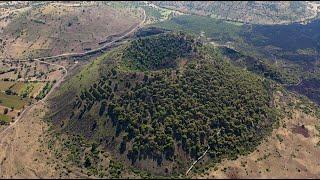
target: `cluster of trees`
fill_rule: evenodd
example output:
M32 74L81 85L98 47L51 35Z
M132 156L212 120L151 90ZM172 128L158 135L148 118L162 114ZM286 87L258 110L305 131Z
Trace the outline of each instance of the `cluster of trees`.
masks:
M16 70L14 69L16 68L11 68L7 70L2 70L0 71L0 75L3 74L8 73Z
M37 96L35 99L38 100L40 100L45 97L47 93L51 90L52 87L55 82L54 80L51 84L51 82L46 82L45 86L44 87L41 91Z
M195 39L188 35L181 33L174 34L172 33L167 33L149 38L140 38L137 40L133 41L131 45L127 48L124 54L124 59L127 59L126 63L136 69L141 70L157 70L159 69L176 67L176 63L175 59L181 57L185 57L191 54L195 50L194 46L195 42Z
M98 107L96 117L112 124L115 131L114 137L119 138L119 153L125 154L133 163L141 159L150 158L161 164L163 160L176 160L178 153L182 151L192 158L197 158L210 146L209 155L214 159L219 159L225 155L232 156L245 153L254 148L271 128L271 124L276 120L275 114L270 104L271 100L269 85L255 75L241 70L223 60L217 58L215 54L182 35L158 35L149 39L139 40L132 43L134 51L127 51L126 58L130 57L132 61L138 61L144 64L143 68L150 68L145 72L132 72L116 70L112 67L104 67L107 69L98 81L94 83L90 88L81 92L74 103L71 118L77 121L86 118L87 112L93 112L91 107ZM190 47L196 55L186 57L189 61L184 67L163 69L156 71L151 71L158 67L168 55L173 62L185 52L189 52ZM176 51L172 51L172 47L178 47ZM107 128L102 125L97 128Z

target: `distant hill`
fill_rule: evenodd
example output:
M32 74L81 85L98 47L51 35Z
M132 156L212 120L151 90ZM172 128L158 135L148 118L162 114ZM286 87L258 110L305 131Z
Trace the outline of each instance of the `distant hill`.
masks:
M170 32L137 39L127 43L102 56L86 67L63 85L60 92L51 102L55 107L52 111L50 119L58 132L81 135L91 141L95 141L109 151L118 159L136 168L145 170L154 174L166 176L176 174L184 173L189 167L192 161L197 158L209 147L207 164L217 162L224 158L234 158L240 154L245 154L253 150L272 129L272 125L277 119L273 104L272 88L269 81L234 66L224 60L220 54L211 47L203 44L193 37L187 34Z
M307 19L312 19L317 15L316 10L308 7L308 6L312 6L304 1L293 1L291 2L287 1L285 2L267 1L209 1L205 2L197 1L153 1L151 2L159 6L177 10L188 13L207 16L211 16L215 18L235 21L253 24L279 24L295 22L303 21Z

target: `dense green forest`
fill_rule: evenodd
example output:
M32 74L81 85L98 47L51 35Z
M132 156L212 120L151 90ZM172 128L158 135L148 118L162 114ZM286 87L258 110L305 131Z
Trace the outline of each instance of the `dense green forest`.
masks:
M156 36L152 39L146 38L148 39L139 39L131 43L130 48L126 49L124 58L125 64L133 66L139 70L154 70L173 67L177 66L175 59L179 57L181 58L190 55L194 50L194 46L200 44L195 42L195 40L190 36L182 36L178 34L171 34L169 35L165 34L162 36Z
M188 167L192 159L196 159L209 147L210 162L216 162L226 157L233 158L240 154L248 153L257 146L265 135L271 131L272 125L277 119L276 114L272 106L272 89L271 82L233 65L223 59L221 54L213 48L203 44L189 35L182 33L165 33L134 40L114 50L93 63L64 85L63 89L72 89L77 95L70 105L61 108L64 112L69 109L68 113L55 113L52 118L57 127L61 132L84 135L88 139L97 141L114 152L115 156L125 161L130 161L132 165L154 173L163 174L183 173ZM88 82L83 75L91 71L98 71L99 76ZM83 87L89 88L77 88L74 84L78 85L86 83ZM65 100L63 93L60 100Z

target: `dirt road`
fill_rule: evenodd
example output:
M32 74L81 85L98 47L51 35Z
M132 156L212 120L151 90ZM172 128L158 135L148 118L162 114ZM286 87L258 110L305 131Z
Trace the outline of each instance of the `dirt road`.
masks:
M60 67L64 70L64 74L55 84L46 96L41 100L24 109L20 116L9 126L0 133L0 178L57 178L66 177L70 178L81 177L83 176L78 172L66 174L62 174L62 169L54 159L50 159L50 154L43 150L41 141L44 137L43 136L48 130L47 124L42 120L47 110L45 103L55 89L58 88L68 74L67 70L64 66L44 61L46 60L64 57L69 58L75 56L83 56L104 50L105 48L126 37L135 31L144 24L146 17L145 11L143 9L144 18L137 26L125 34L110 42L105 44L101 47L93 50L82 53L70 53L54 56L34 59L31 61L36 61L47 64Z
M39 103L44 103L51 94L61 83L67 75L68 73L67 69L65 67L58 64L47 62L44 60L55 59L65 57L81 56L85 56L102 50L110 46L116 42L126 37L131 34L144 24L146 17L145 11L143 10L144 17L142 21L134 28L125 34L108 43L104 44L102 47L82 53L67 53L59 55L33 59L29 61L35 61L46 64L57 66L60 68L63 68L64 72L64 74L55 84L44 98L36 103L24 109L19 117L11 124L0 133L0 137L6 136L5 135L5 133L14 126L24 117L25 113L31 109L31 108ZM1 138L0 140L0 145L1 143Z

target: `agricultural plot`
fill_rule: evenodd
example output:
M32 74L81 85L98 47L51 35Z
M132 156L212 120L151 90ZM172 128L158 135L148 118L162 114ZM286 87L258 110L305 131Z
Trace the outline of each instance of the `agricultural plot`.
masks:
M153 5L154 4L147 4L141 7L146 11L146 13L148 18L151 23L154 22L161 22L169 19L175 16L181 15L184 14L178 11L168 9Z
M30 98L35 97L37 96L45 85L45 83L33 83L33 85L32 83L33 87L29 94L29 96Z
M23 97L28 97L32 98L37 96L41 88L42 87L43 87L45 83L43 82L17 82L10 88L9 88L13 93Z
M18 97L20 96L12 95L8 95L4 93L0 92L0 105L15 109L21 109L26 105L27 105L28 102L30 102L30 99L24 98Z
M50 90L55 81L60 78L63 74L63 70L55 66L35 61L25 61L27 60L17 61L11 60L3 60L0 62L2 69L2 73L0 73L0 115L6 118L2 122L0 126L4 126L8 125L7 118L12 119L16 118L23 110L23 108L35 101L43 98ZM60 63L69 68L75 62L69 61L70 62L63 61Z
M22 82L18 82L14 84L10 89L11 90L18 94L19 95L21 95L24 90L26 89L27 85L27 83Z

